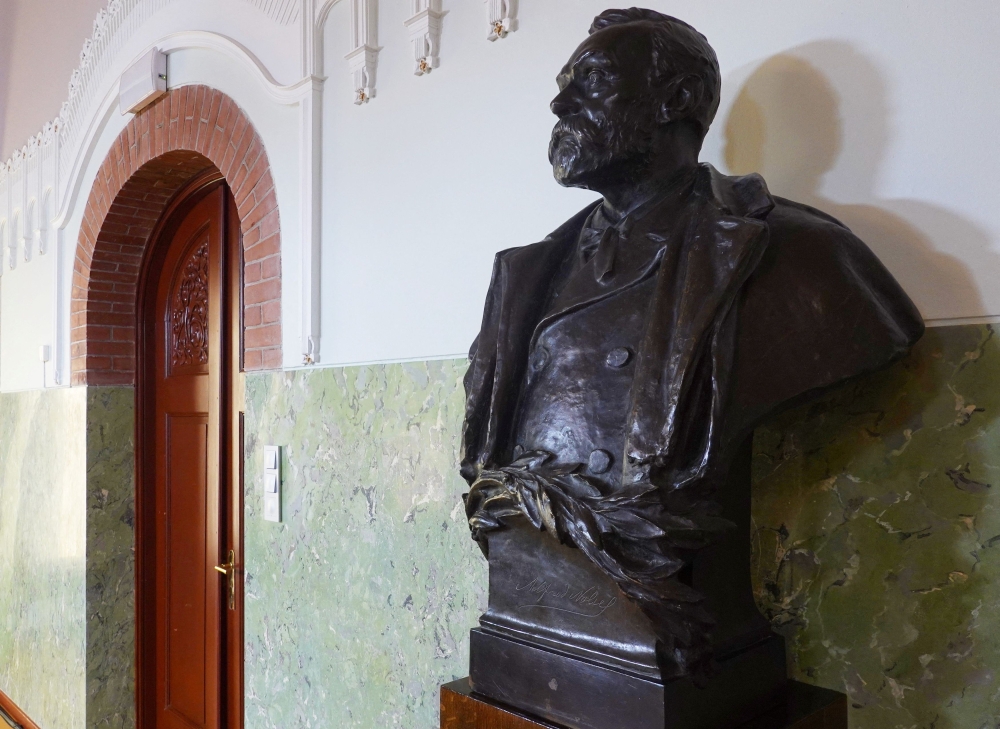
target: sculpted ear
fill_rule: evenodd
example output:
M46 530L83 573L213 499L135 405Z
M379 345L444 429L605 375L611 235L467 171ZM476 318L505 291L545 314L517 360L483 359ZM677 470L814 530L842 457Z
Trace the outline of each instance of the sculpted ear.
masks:
M665 87L663 98L657 109L657 123L664 124L679 121L690 117L699 104L704 92L704 85L701 79L694 75L686 75L671 82Z

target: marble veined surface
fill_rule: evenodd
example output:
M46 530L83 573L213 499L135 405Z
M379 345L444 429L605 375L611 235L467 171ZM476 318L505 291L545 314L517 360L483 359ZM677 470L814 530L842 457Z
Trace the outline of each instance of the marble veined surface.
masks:
M760 605L788 640L792 676L849 693L854 729L993 729L1000 717L1000 617L1000 444L1000 342L990 327L969 326L930 330L913 354L888 370L865 378L759 428L754 458L755 581ZM460 380L466 363L458 360L255 376L248 379L247 476L247 727L386 726L436 728L437 685L467 671L467 634L484 607L487 570L468 534L459 502L464 485L455 472L462 404ZM264 443L284 446L284 523L275 526L261 521L260 451Z
M0 688L44 729L85 726L85 484L84 480L86 392L64 389L0 395Z
M910 358L776 419L757 431L754 460L754 574L759 604L788 640L792 676L849 693L852 729L994 729L1000 722L1000 340L991 327L969 326L930 330ZM464 360L249 375L247 379L246 460L246 727L250 728L435 729L439 684L467 674L468 633L485 607L487 572L466 525L460 497L466 488L457 471ZM129 388L81 388L0 396L0 685L45 729L134 727L133 467L133 391ZM261 465L264 444L283 446L283 522L263 521Z
M86 476L87 541L86 550L86 659L87 729L130 729L135 726L135 682L134 471L134 390L130 387L87 387Z
M437 726L439 684L467 674L469 632L485 608L487 577L484 559L470 537L460 497L467 487L457 473L464 361L448 361L248 376L246 440L246 725L249 729L307 727L430 729ZM261 471L264 444L283 446L283 523L263 522Z
M759 603L788 639L792 673L801 680L848 692L853 729L993 729L1000 724L1000 341L992 327L967 326L930 330L908 358L892 368L841 389L820 402L789 413L756 433L754 458L756 575Z

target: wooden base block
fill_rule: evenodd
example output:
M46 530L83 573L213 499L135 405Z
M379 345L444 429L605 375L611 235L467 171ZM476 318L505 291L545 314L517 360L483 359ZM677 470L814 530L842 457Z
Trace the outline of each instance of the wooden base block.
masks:
M516 710L473 693L466 678L442 686L440 696L441 716L440 729L566 729L531 717ZM790 680L787 705L766 716L754 719L740 729L847 729L847 702L844 694Z

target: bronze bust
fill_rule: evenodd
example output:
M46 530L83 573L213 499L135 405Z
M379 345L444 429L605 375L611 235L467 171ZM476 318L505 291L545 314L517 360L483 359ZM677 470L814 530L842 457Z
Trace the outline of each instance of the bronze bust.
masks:
M865 244L838 221L812 208L770 195L761 176L727 177L697 159L719 104L721 80L717 57L705 38L684 22L652 10L604 11L559 75L549 156L558 183L595 190L604 196L540 242L498 253L479 335L470 351L462 472L472 487L465 500L470 527L490 563L490 606L472 640L471 677L474 690L562 725L579 728L736 726L778 699L785 679L784 647L754 606L749 576L750 449L753 427L765 416L902 357L923 332L922 319L910 300Z

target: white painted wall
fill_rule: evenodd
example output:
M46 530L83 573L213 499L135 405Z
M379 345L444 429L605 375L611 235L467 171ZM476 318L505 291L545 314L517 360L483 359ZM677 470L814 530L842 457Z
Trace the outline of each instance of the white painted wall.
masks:
M733 172L762 171L775 193L813 204L843 219L877 251L931 322L1000 314L1000 202L994 177L1000 166L1000 143L994 119L1000 106L1000 48L993 39L1000 28L1000 5L982 0L944 7L932 2L842 0L838 2L647 0L647 6L684 18L704 33L718 52L724 76L724 99L702 158ZM496 43L484 42L480 2L447 2L440 68L427 77L410 76L402 1L381 3L379 96L362 109L352 105L347 80L338 65L348 46L338 27L347 19L346 7L338 6L328 27L324 211L324 358L339 363L430 357L464 352L476 333L494 251L540 239L591 198L585 193L560 189L553 181L544 155L553 119L546 106L556 91L555 74L584 36L593 16L610 5L607 0L521 0L521 30Z
M493 256L498 249L537 241L592 198L588 193L560 188L552 181L545 154L553 118L546 107L555 91L554 76L608 0L520 0L520 30L495 44L486 41L485 5L479 0L446 0L440 69L416 78L405 20L410 2L380 0L378 96L367 105L355 107L345 55L349 50L349 3L334 5L322 36L326 75L322 148L313 150L322 163L321 365L452 356L463 353L476 333ZM815 205L843 219L878 252L932 324L1000 316L1000 206L992 177L1000 162L994 115L1000 104L1000 50L993 38L1000 27L1000 6L989 0L942 6L929 0L841 0L837 2L646 0L651 7L683 17L704 32L718 51L724 74L724 101L702 156L725 171L764 173L774 192ZM300 363L302 236L299 211L304 168L298 152L302 131L297 104L276 101L242 63L210 49L189 49L171 56L171 83L210 83L239 99L263 134L278 180L283 234L285 365ZM155 0L165 6L123 49L115 67L121 69L139 50L179 31L197 29L238 40L281 86L297 82L303 73L299 23L274 23L257 0ZM36 344L67 337L55 326L54 266L36 260L0 278L0 390L41 386ZM68 261L91 179L123 119L114 112L98 119L64 228ZM45 45L47 37L17 37L14 44ZM114 77L103 86L113 95Z
M349 20L347 2L334 7L325 32L326 64L323 211L323 362L348 363L455 355L466 351L478 329L495 251L539 240L595 196L586 192L559 188L545 157L553 118L548 110L555 74L586 30L591 13L577 10L578 1L522 0L521 30L497 42L488 42L483 2L446 2L440 67L427 76L414 76L411 44L403 22L408 14L408 2L380 3L378 91L376 98L363 107L354 106L349 76L342 69L342 59L349 49L349 39L342 29Z

